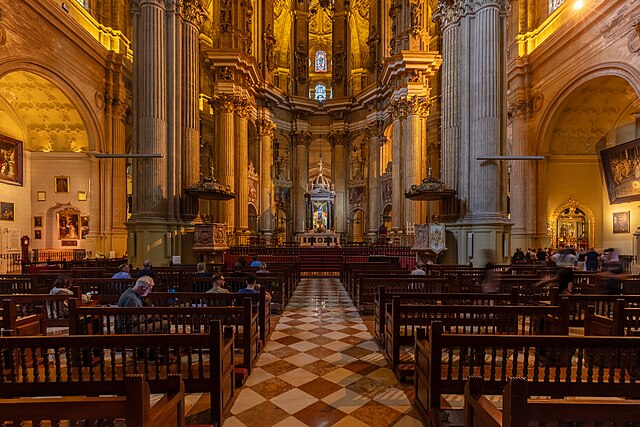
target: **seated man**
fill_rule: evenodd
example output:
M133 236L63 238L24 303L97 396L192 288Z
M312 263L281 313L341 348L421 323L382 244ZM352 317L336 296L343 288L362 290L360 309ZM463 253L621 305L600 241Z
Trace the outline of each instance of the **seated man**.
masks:
M129 265L125 263L119 266L119 271L112 276L113 279L127 279L131 278L129 266Z
M197 271L195 275L195 277L211 277L211 273L207 271L205 262L199 262L196 266Z
M169 331L168 322L148 316L123 316L116 318L116 333L165 333ZM118 307L129 307L140 308L145 306L142 298L147 296L151 291L154 285L153 277L148 276L143 276L138 278L134 286L125 290L118 300Z
M223 274L219 273L213 276L214 282L213 287L205 292L208 293L230 293L230 291L224 287L225 280ZM228 306L232 305L232 301L224 299L213 300L213 306Z
M241 289L236 293L241 294L259 294L260 285L256 283L257 279L256 275L252 273L248 273L246 280L246 287ZM271 296L269 292L266 292L266 301L268 304L271 300ZM240 300L238 304L242 305Z

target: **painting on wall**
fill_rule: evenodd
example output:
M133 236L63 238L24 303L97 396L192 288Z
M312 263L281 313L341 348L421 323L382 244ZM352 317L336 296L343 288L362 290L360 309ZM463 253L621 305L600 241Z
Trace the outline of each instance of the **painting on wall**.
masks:
M625 203L640 200L640 138L636 140L603 150L600 152L610 203L613 204Z
M78 226L80 218L79 212L72 209L65 209L57 213L58 218L59 238L60 240L69 239L79 239L79 230Z
M14 221L15 217L15 205L14 203L4 202L0 202L0 220L9 221Z
M54 191L57 193L68 193L69 191L69 177L67 176L56 176L54 179Z
M625 212L621 212L613 213L613 234L624 233L630 233L630 211Z
M43 217L41 216L34 216L34 227L42 227L43 223Z
M2 182L14 185L22 185L23 181L23 161L22 142L2 135L0 135L0 182Z
M35 230L34 233L34 239L39 240L43 239L42 238L42 231L40 230Z

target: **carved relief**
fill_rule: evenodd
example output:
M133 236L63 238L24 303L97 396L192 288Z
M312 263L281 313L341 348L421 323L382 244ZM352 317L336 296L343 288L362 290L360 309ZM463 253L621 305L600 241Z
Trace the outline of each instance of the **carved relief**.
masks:
M246 0L241 3L241 6L244 6L245 23L244 27L245 53L250 55L252 51L252 21L253 11L252 0Z
M259 176L256 172L253 162L249 162L248 171L248 182L249 186L248 193L249 202L254 204L258 207L258 200L259 190L258 192L259 184Z
M381 184L382 196L383 204L391 203L392 197L392 164L393 163L389 162L386 167L384 174L381 177Z
M300 42L297 48L295 53L296 63L296 67L297 79L300 84L306 84L308 79L308 53L305 46L303 42Z
M273 27L270 22L266 27L264 35L265 47L265 66L267 71L273 71L276 67L275 59L274 46L276 42L276 39L273 33Z
M398 0L392 0L389 10L389 16L391 20L391 35L389 48L390 48L389 52L390 56L394 54L396 49L397 27L397 11L401 6Z
M377 48L380 38L377 30L375 25L372 25L369 36L367 39L368 52L369 56L367 69L372 72L376 69L378 61L377 54Z
M366 191L365 187L361 187L349 188L349 205L353 207L354 206L361 206L364 204Z
M350 155L349 170L349 180L351 185L364 184L365 178L365 169L366 159L365 146L364 139L362 139L359 144L354 144L351 151Z
M419 36L422 31L423 27L423 11L422 6L423 2L420 0L410 0L411 25L410 32L413 37Z
M521 119L529 116L533 109L533 99L523 99L521 98L509 103L507 111L509 121L516 119Z
M217 79L220 80L224 80L229 81L233 79L233 73L230 67L218 67L217 70Z
M460 18L462 10L462 6L460 0L455 0L451 2L442 1L438 2L437 8L433 15L433 21L437 23L441 26L443 30L449 26L458 22Z
M220 32L224 34L230 34L232 29L232 0L221 0L220 13L220 25L219 23Z
M344 48L342 42L338 41L336 44L336 48L334 54L334 59L333 78L334 82L339 84L343 82L344 76L344 61L345 57Z
M200 28L208 18L208 15L206 9L200 0L184 0L182 4L181 15L184 21L192 23Z

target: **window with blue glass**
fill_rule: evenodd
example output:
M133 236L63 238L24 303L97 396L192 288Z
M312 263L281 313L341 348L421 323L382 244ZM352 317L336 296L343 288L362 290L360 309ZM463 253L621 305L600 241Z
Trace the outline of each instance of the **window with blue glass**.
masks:
M314 91L315 99L319 101L325 101L327 97L327 93L326 86L322 84L317 84Z
M325 51L317 51L315 55L315 72L327 72L327 56Z

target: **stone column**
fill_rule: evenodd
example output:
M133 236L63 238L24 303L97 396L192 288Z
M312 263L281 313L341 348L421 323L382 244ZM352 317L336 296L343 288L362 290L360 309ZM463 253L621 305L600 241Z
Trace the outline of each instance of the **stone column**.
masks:
M212 104L218 117L217 145L216 152L216 174L217 178L221 184L230 186L231 190L235 192L235 184L234 180L235 172L234 116L234 100L231 96L223 95L217 95L212 98ZM235 202L233 200L217 202L214 215L217 222L225 223L233 228L234 224L234 206Z
M426 139L423 133L423 118L428 110L428 99L414 97L408 101L408 113L405 124L405 132L403 152L405 157L404 162L403 198L405 207L405 220L406 224L410 224L423 223L424 219L420 217L421 207L426 202L420 202L414 201L404 198L404 193L410 190L411 186L420 184L423 176L423 170L426 170L425 162L422 156L422 146L426 144Z
M182 40L182 130L182 136L183 140L181 149L183 153L182 170L182 190L193 185L200 180L200 130L199 93L199 72L200 68L199 53L199 30L207 16L206 11L199 0L187 0L182 3L181 15L183 19ZM190 220L194 219L197 214L198 206L197 200L189 200L185 198L188 202L183 205L183 218Z
M535 182L535 161L512 161L511 166L510 186L511 202L512 242L515 247L531 247L536 228L535 219L536 205L535 201L536 193L534 186ZM513 101L509 107L509 115L512 121L512 154L516 156L525 156L533 154L529 151L528 131L528 119L531 108L531 101L520 98Z
M236 109L235 126L234 130L235 136L235 185L236 192L235 207L235 229L237 233L245 233L248 229L248 205L249 201L248 188L249 184L248 177L248 118L249 114L248 105L239 105Z
M461 152L459 145L459 132L460 106L458 94L458 59L460 25L459 27L460 7L458 2L449 3L445 2L439 2L438 7L434 15L434 20L440 25L442 33L442 56L443 60L441 68L442 85L441 90L442 97L441 106L441 178L444 183L457 191L460 198L466 198L465 187L459 179L460 164L467 164L468 159L465 152Z
M260 149L260 173L259 177L260 193L259 231L263 239L267 242L271 242L274 228L274 218L273 211L274 207L273 180L274 176L273 167L273 140L275 136L276 125L269 120L263 119L259 121Z
M369 238L373 240L377 236L378 228L381 224L381 205L380 182L380 149L381 143L384 139L384 135L382 134L383 128L376 123L367 127L366 138L368 142L369 151L368 156L369 160L368 171L368 215L369 231L368 229Z
M135 170L134 177L134 207L133 220L160 220L166 217L166 202L167 136L165 79L166 73L166 50L165 41L166 37L164 1L157 0L140 2L138 8L134 10L133 46L136 53L134 64L134 110L136 114L134 125L134 152L143 153L161 153L165 158L138 160L134 161Z
M295 233L304 233L306 230L306 212L305 199L304 195L307 189L308 182L309 156L307 144L308 138L304 135L298 134L294 136L294 141L296 148L296 166L294 187L295 189L295 194L294 225Z
M345 140L347 136L346 132L342 132L332 137L334 144L334 163L332 166L332 172L334 188L336 193L334 215L333 215L335 227L335 231L343 235L348 232L347 228L346 195L347 190L346 185L347 173L346 169L347 165L347 155L345 152Z
M403 179L404 162L403 149L403 131L402 127L404 122L404 107L401 102L395 102L392 108L393 121L392 136L392 230L397 232L403 229L405 225L404 218L404 202Z
M126 251L126 232L125 223L127 220L126 213L127 205L126 196L127 192L126 171L126 159L111 159L111 175L112 177L110 189L103 189L108 194L111 201L111 242L109 246L109 250L115 250L118 257ZM112 126L112 144L114 153L125 153L125 126L124 122L125 116L126 106L123 101L119 100L113 109Z

